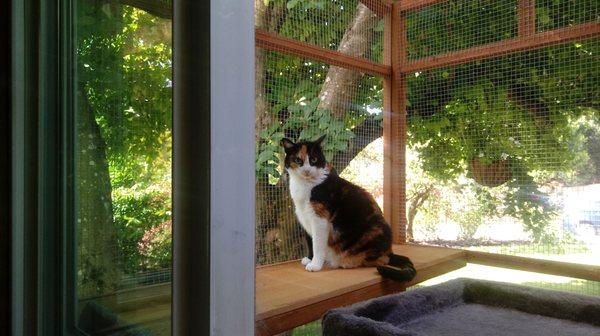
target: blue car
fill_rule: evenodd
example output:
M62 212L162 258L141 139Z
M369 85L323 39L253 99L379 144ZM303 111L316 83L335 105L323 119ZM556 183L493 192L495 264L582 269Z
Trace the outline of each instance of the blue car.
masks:
M600 235L600 203L597 203L595 208L591 209L587 209L582 211L582 216L579 222L579 226L590 226L593 228L596 235Z

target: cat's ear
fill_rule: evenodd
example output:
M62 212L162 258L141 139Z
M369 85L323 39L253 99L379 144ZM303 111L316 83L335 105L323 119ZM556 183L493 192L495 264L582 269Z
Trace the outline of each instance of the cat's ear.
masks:
M291 149L295 146L295 143L290 140L286 138L283 138L280 143L283 148L284 148L286 152Z
M314 143L320 146L321 146L322 143L326 136L327 135L322 135L321 137L316 140L315 141Z

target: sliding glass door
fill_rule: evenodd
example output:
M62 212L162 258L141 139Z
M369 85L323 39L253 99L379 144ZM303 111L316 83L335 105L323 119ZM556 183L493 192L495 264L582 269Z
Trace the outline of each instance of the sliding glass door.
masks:
M7 305L0 306L0 335L5 328L2 321L10 321L10 334L17 336L92 335L251 335L254 321L254 115L252 2L237 2L182 0L6 0L0 16L10 16L10 63L8 132L0 134L9 137L9 185L0 187L8 190L10 211L0 215L11 219L6 226L1 222L0 260L9 260Z
M115 2L80 0L74 2L73 107L73 184L74 220L73 237L74 265L75 325L86 334L118 335L169 335L171 315L172 223L171 217L172 109L172 38L170 17L159 17L139 8ZM167 13L170 5L163 1Z

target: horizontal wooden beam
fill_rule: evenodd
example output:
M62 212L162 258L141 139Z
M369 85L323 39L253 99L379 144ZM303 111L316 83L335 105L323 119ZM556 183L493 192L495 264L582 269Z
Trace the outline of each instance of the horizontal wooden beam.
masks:
M391 3L385 0L360 0L360 2L368 8L379 16L382 17L386 14L391 12Z
M402 11L410 11L422 8L423 7L440 3L448 1L449 0L406 0L402 1L399 1L400 9Z
M466 251L467 258L467 262L491 266L533 272L583 279L595 281L600 281L600 266L589 265L530 258L526 257L515 256L475 251Z
M263 31L256 28L255 33L256 46L268 50L280 52L323 62L328 64L342 67L359 71L373 75L386 77L391 76L391 66L386 65L364 59L343 54L337 51L331 50L310 44Z
M443 67L465 63L476 60L480 60L517 52L532 50L552 45L556 45L573 41L581 40L600 35L600 23L596 22L588 23L549 31L484 45L445 54L429 57L407 62L400 70L404 73L412 73L425 70Z

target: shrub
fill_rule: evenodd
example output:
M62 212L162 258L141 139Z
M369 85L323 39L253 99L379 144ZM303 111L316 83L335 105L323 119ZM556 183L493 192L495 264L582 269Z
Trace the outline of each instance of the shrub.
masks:
M171 264L172 226L172 221L168 220L155 227L151 228L145 232L138 244L139 253L144 257L142 260L142 264L145 269L158 269L169 268Z
M117 229L117 233L119 249L119 254L121 261L121 266L125 274L136 273L143 270L147 267L147 262L143 259L147 256L142 255L139 250L138 244L146 233L148 231L159 226L170 219L171 215L171 202L170 191L157 185L135 185L129 188L121 187L113 190L114 223Z

